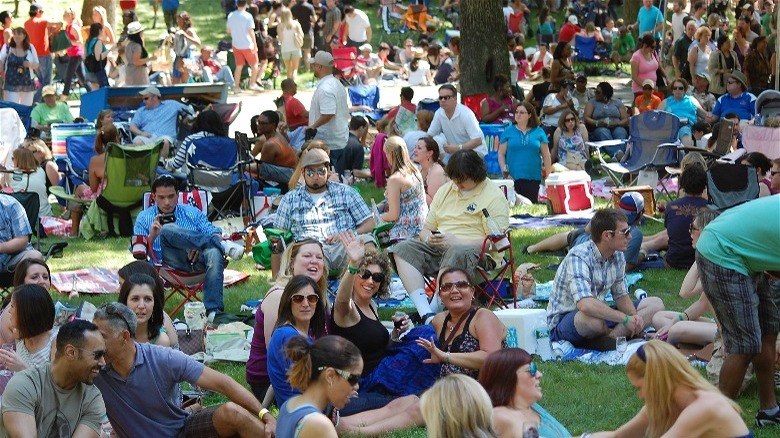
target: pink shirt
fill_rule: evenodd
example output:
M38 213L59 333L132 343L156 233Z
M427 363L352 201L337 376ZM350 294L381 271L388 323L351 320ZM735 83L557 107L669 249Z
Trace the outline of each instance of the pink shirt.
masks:
M643 91L641 85L645 80L650 79L657 83L657 77L656 72L658 68L658 62L654 55L649 62L644 57L641 50L638 50L632 55L631 62L637 61L638 65L638 77L636 81L632 81L632 91L635 93Z

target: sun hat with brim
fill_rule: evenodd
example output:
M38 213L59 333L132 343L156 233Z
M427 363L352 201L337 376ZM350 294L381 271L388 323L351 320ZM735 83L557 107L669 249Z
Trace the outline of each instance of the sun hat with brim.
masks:
M425 57L425 51L421 48L416 48L416 47L412 49L412 53L414 58L421 59L424 57Z
M745 76L741 71L735 70L731 72L731 73L726 75L726 77L727 81L729 77L732 77L742 83L746 90L748 87Z
M651 79L645 79L642 84L642 88L649 87L652 89L656 88L655 87L655 82Z
M321 50L322 51L318 51L314 57L309 58L308 62L311 64L317 64L328 67L334 67L334 60L333 56L329 53L325 51Z
M42 88L42 96L55 95L56 95L56 87L53 85L47 85Z
M709 82L711 82L711 78L709 74L706 72L701 72L696 75L698 77L700 77L705 79Z
M314 148L306 151L301 160L301 168L305 168L318 165L326 164L331 163L327 153L323 150L318 148Z
M137 21L136 21L129 23L127 26L127 33L128 35L132 35L137 34L141 32L145 29L141 23Z
M641 214L643 213L645 204L643 196L638 192L633 191L623 194L618 205L619 209L626 215L628 224L630 225L634 223Z
M373 50L373 48L371 44L370 44L367 43L360 46L359 49L362 53L362 51L367 51L372 52Z

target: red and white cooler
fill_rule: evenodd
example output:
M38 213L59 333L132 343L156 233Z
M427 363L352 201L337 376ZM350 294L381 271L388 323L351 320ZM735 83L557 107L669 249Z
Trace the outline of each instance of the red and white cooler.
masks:
M587 172L583 171L554 172L545 179L546 193L554 214L570 213L574 211L589 210L593 208L594 204L594 199L592 194L591 179Z

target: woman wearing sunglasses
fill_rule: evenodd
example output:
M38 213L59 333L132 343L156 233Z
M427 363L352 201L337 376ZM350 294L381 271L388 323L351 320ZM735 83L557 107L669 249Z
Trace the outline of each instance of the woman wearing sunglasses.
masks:
M551 151L551 156L559 163L571 170L584 170L588 162L588 149L586 145L588 141L588 132L584 125L580 123L577 112L569 109L562 112L557 124L557 128L554 133Z
M506 347L506 328L491 310L474 306L475 288L471 285L467 273L459 268L447 268L439 275L439 296L445 308L443 312L438 313L430 323L438 334L438 342L433 339L418 339L417 343L431 354L431 359L425 359L424 363L442 363L440 376L452 374L463 374L476 378L486 357L493 352Z
M327 268L321 244L317 241L312 239L306 239L294 243L288 246L282 255L281 265L275 282L266 293L260 306L255 313L255 328L246 369L246 379L257 399L264 402L266 407L272 403L273 398L267 365L268 346L276 325L284 289L292 277L303 275L307 276L318 284L320 291L327 291ZM327 303L323 292L320 296L320 302Z
M357 345L361 353L363 364L363 374L368 382L384 381L382 371L376 369L387 356L387 348L395 342L400 342L399 337L410 327L407 317L397 319L395 327L390 334L380 321L374 297L386 298L388 294L390 264L385 254L373 251L366 252L364 247L352 234L342 233L338 238L346 249L349 260L347 269L343 275L335 301L330 321L331 334L342 336ZM341 418L340 431L360 435L385 433L422 424L418 397L413 394L415 390L407 391L403 388L394 387L394 394L387 393L374 386L362 390L350 404L340 411ZM405 363L410 363L416 360L409 358ZM412 395L397 396L404 393Z
M317 340L312 345L304 336L296 336L289 340L285 349L286 356L292 361L288 379L293 387L303 392L298 396L292 397L280 407L275 434L279 437L316 436L322 438L336 438L338 434L330 418L322 414L329 405L342 410L356 395L359 380L363 370L363 363L359 349L350 341L338 336L326 336Z
M325 335L325 324L326 318L324 301L320 299L322 292L318 284L311 278L305 275L299 275L291 278L285 287L282 295L276 324L268 346L267 369L277 402L280 406L291 397L301 392L291 387L286 375L292 365L284 350L289 340L297 336L304 336L310 342Z
M538 401L542 398L541 381L543 374L532 361L531 355L525 350L518 348L508 348L491 353L486 359L480 372L478 381L486 390L494 407L492 416L495 429L499 436L503 438L523 437L523 424L530 422L539 424L539 436L550 437L567 437L572 435L553 416L539 405Z
M693 139L691 126L698 120L706 120L712 115L704 110L698 100L687 94L688 86L688 82L682 78L675 78L670 85L672 91L672 95L663 100L657 109L661 111L669 112L677 116L681 121L678 133L678 137L684 145L689 147L693 146Z
M582 434L583 438L635 437L639 436L656 437L664 436L685 437L721 437L748 438L754 436L743 420L740 407L733 401L729 399L703 377L674 346L658 341L650 341L638 348L636 353L631 356L626 367L626 373L631 385L635 387L639 398L644 401L644 405L634 418L613 432L586 433Z

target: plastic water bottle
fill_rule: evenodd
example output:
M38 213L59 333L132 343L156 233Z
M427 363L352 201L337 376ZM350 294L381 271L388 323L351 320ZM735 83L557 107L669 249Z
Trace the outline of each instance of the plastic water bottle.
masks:
M511 243L504 232L500 229L497 223L489 214L488 210L485 208L481 210L485 218L489 231L489 236L491 240L494 244L496 251L503 251L507 249L511 246Z
M536 342L536 354L544 361L548 361L552 359L553 355L551 342L549 329L545 320L545 318L541 317L537 321L534 331Z
M373 197L371 200L373 216L375 222L375 226L378 226L383 224L384 222L381 218L380 214L379 213L377 205Z

